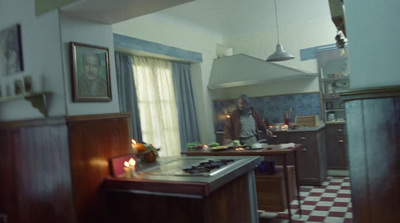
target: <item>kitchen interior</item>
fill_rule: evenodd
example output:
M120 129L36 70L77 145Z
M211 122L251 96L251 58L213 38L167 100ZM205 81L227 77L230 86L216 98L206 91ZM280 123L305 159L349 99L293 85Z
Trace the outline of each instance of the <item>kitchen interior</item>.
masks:
M135 1L128 8L125 2L109 4L102 0L50 2L37 0L25 5L19 0L0 2L0 12L7 18L0 22L1 29L19 22L21 28L25 68L20 73L1 76L0 126L0 222L269 222L394 222L399 216L400 201L398 197L399 137L399 79L392 72L393 63L382 69L383 62L370 64L359 37L373 32L356 28L362 24L354 14L359 9L354 2L346 2L346 27L343 20L344 14L343 1L325 1L317 11L316 2L298 3L283 0L248 3L235 2L237 7L229 8L226 1L217 1L217 7L203 8L212 2L203 0L191 1L179 0L166 2L154 0L149 2ZM191 60L192 83L198 114L201 145L208 145L213 142L223 145L222 137L224 124L234 108L238 95L246 93L273 133L261 151L248 149L212 151L206 146L193 152L182 147L182 157L150 157L148 161L135 152L140 146L132 141L132 113L120 112L113 52L129 52L171 58L170 51L176 52L176 48L183 49L186 54L201 52L201 59ZM106 103L74 103L71 96L69 57L68 44L71 40L110 48L110 59L112 100ZM265 6L269 19L252 19L253 25L269 26L261 34L248 25L241 28L248 34L236 33L223 24L230 36L222 36L193 23L187 23L177 20L179 16L191 22L186 15L197 10L211 18L211 12L217 8L232 9L260 8L259 4ZM27 95L9 95L6 88L15 79L26 75L33 76L33 88L40 91ZM287 61L267 62L267 57L274 53L276 41L284 46L286 51L294 54L295 58ZM194 174L183 171L189 167L203 168L203 164L212 166L213 170ZM306 19L320 16L320 12L326 20L307 20L304 25L297 24L299 13ZM384 71L379 79L360 76L375 72L378 67ZM323 195L322 188L327 189L328 196L320 201L326 205L315 206ZM290 4L300 4L305 11L289 11L297 7ZM261 163L270 163L270 171L262 170ZM241 24L240 17L231 16L231 20ZM381 4L383 8L390 11L397 8ZM369 2L363 6L369 9L376 8ZM396 47L383 47L390 53ZM166 21L173 21L179 25L170 25ZM344 45L343 37L350 38ZM329 3L340 5L336 9ZM15 15L20 10L27 13Z

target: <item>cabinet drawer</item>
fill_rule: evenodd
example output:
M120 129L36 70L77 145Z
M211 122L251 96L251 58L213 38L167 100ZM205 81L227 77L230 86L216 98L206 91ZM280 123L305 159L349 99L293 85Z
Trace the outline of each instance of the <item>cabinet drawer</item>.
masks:
M333 136L340 136L347 135L346 130L346 126L343 124L339 124L337 125L327 125L326 128L326 132L328 137Z
M289 143L290 139L289 138L289 134L286 132L273 132L273 137L268 140L269 145L270 144L274 144Z

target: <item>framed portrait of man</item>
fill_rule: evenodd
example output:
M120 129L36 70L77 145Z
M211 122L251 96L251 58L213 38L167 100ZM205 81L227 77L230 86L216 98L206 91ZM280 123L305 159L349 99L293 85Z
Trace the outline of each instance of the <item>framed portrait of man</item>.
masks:
M21 40L21 28L19 24L17 24L0 31L0 75L6 75L18 73L23 71L24 69L22 49Z
M73 42L70 42L71 60L72 97L74 102L104 102L111 101L111 86L110 79L109 56L109 52L108 48Z

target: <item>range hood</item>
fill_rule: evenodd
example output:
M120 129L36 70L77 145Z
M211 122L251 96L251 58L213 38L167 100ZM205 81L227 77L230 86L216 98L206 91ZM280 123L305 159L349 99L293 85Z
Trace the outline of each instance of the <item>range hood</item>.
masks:
M257 84L270 83L279 81L283 81L303 79L314 79L318 74L300 70L274 63L265 61L254 57L243 54L238 54L236 55L214 59L208 86L209 89L218 89L232 87L244 86Z

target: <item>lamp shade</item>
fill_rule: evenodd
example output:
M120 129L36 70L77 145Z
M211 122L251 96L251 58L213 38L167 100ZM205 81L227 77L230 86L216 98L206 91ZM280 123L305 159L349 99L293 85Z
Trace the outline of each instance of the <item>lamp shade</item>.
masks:
M278 43L276 46L276 50L272 55L268 57L266 61L270 62L279 61L283 61L290 60L295 58L294 56L284 51L282 45Z

